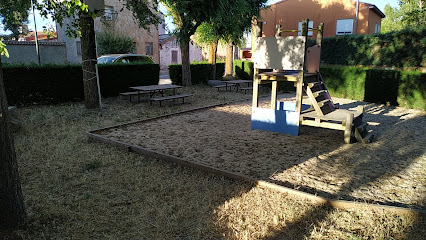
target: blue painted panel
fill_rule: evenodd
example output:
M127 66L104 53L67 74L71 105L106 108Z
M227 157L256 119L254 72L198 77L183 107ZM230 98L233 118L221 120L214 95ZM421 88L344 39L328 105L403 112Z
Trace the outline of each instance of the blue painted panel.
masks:
M277 101L277 110L278 110L295 111L296 107L296 103L294 102L283 102ZM306 110L306 109L310 108L310 105L302 104L302 111Z
M300 114L296 112L292 111L282 111L272 109L258 108L252 108L252 129L257 129L282 133L289 134L294 136L298 136L299 132L299 124Z

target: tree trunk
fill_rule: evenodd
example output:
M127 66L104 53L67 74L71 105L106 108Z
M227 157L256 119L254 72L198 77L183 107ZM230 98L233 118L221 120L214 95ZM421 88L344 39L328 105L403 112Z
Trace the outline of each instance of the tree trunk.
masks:
M1 62L0 58L0 229L13 228L19 227L25 224L26 220L26 215L20 183L20 181L16 156L11 128L10 118L3 80L3 75Z
M210 44L209 61L209 62L211 65L210 79L215 80L216 76L216 56L218 44L218 40L214 41L216 42Z
M232 41L229 41L227 44L226 48L226 52L225 69L225 77L232 77L233 75L233 45Z
M84 87L85 105L87 109L93 109L100 108L99 96L98 89L96 72L96 68L95 64L97 63L96 48L95 34L94 27L94 21L91 16L84 12L80 11L79 18L79 22L81 30L81 39L82 61L83 79Z
M185 86L190 86L192 85L191 76L190 66L189 51L189 39L180 42L181 53L182 63L182 85Z

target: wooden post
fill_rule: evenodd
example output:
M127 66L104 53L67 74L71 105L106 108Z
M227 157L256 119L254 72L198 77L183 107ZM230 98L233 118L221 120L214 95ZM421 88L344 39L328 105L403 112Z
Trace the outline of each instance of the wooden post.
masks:
M276 81L272 81L271 98L271 109L276 109L277 93L277 81L275 80Z
M281 36L282 26L282 25L277 24L275 30L275 37L280 37Z
M306 66L305 65L307 57L307 45L308 25L309 19L304 19L302 22L302 35L304 38L304 50L303 55L304 53L304 59L302 67L302 70L299 70L298 77L298 81L296 87L296 112L302 113L301 112L302 107L303 91L304 75Z
M346 119L345 126L344 137L344 141L346 144L350 144L351 136L352 125L353 121L354 115L353 113L348 113Z
M253 100L252 107L255 108L259 107L259 79L258 81L255 77L255 79L253 79ZM259 70L255 69L255 76L256 74L257 76L256 72Z
M322 46L320 45L322 45L323 31L324 27L324 23L320 23L318 26L317 34L316 45Z
M254 21L255 25L253 26L252 41L252 53L254 53L256 48L256 40L258 37L262 37L262 32L263 22L259 21L256 18Z

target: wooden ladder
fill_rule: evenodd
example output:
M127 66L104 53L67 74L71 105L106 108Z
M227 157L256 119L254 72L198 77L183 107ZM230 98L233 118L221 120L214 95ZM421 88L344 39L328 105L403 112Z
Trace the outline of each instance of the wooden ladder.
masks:
M361 143L366 144L370 143L373 139L373 134L367 130L368 124L368 123L362 121L362 117L360 120L361 121L354 121L352 131L352 137L353 141L357 141Z
M332 102L331 97L322 78L320 74L318 74L305 77L304 88L307 94L311 101L312 105L319 116L325 115L333 111L338 107Z

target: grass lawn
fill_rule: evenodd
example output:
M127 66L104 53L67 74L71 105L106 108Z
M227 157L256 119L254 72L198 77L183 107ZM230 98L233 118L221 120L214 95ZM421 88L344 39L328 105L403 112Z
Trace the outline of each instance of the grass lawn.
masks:
M104 99L105 109L101 111L87 111L82 103L76 103L53 106L34 106L19 109L23 123L22 129L15 134L15 143L22 185L29 221L25 229L0 233L0 239L426 239L426 217L417 215L400 215L366 209L338 210L283 193L168 163L116 149L110 146L88 140L84 131L203 106L250 98L249 94L221 92L206 86L194 86L180 91L194 94L185 105L171 104L161 108L156 104L143 103L135 104L116 98Z

